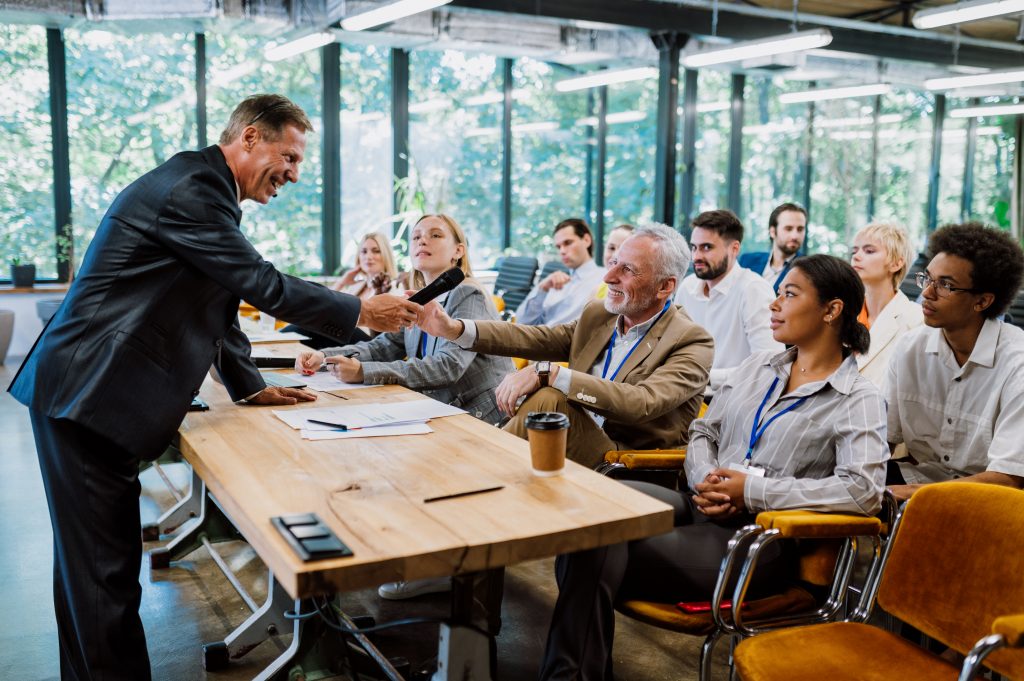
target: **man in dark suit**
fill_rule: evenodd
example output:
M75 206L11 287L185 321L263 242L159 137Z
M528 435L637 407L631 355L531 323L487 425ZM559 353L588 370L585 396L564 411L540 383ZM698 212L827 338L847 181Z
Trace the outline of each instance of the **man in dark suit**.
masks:
M769 216L769 234L771 250L741 254L738 261L741 266L754 271L766 280L777 295L779 285L786 275L802 248L806 237L807 213L803 207L794 203L783 203L775 208Z
M302 109L280 95L257 95L244 100L233 113L219 144L196 152L182 152L132 183L116 198L100 224L66 299L36 342L8 390L29 409L54 533L54 592L63 679L149 680L150 670L143 627L139 616L141 548L138 461L158 457L178 427L212 364L233 399L251 404L289 404L316 399L306 391L266 386L250 357L250 345L238 325L237 310L241 298L270 314L345 342L357 323L387 332L414 322L420 306L387 294L365 301L281 274L260 255L239 231L242 199L267 203L285 183L297 181L310 123Z

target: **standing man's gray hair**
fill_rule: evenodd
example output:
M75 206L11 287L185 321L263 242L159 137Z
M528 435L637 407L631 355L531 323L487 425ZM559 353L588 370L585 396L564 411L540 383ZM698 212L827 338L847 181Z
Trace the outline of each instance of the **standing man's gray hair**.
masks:
M658 241L657 256L654 263L654 267L660 280L675 276L677 283L677 288L681 284L689 267L691 259L690 247L685 237L679 232L665 224L657 223L649 223L636 229L630 238L647 237Z
M276 94L257 94L244 99L233 111L219 141L221 145L228 145L241 135L244 129L251 125L255 126L266 141L277 141L285 125L293 125L303 132L313 132L313 126L303 109L284 96Z

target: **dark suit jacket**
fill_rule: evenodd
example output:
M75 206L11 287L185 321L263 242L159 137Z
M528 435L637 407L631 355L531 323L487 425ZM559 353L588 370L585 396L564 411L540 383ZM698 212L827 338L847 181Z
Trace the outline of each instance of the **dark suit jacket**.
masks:
M84 258L81 269L62 304L32 348L9 390L18 401L52 418L70 420L100 434L142 458L158 457L178 428L211 365L215 365L232 399L241 400L266 387L249 356L250 345L238 325L237 313L240 297L274 316L344 341L357 323L360 300L281 273L263 259L241 233L235 180L219 147L212 146L197 152L182 152L132 183L116 198L100 224Z
M755 272L760 276L764 271L770 257L772 251L759 251L740 255L738 261L740 265ZM791 267L795 258L790 258L785 264L778 276L772 284L774 291L777 295L779 286Z

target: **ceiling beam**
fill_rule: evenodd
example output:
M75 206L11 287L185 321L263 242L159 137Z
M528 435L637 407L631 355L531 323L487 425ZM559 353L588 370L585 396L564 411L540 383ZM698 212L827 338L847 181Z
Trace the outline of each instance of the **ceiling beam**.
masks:
M654 31L671 31L701 35L709 35L712 18L710 7L653 0L620 0L616 2L595 2L591 0L454 0L450 8L526 15L564 21L573 19ZM953 65L953 48L951 38L945 35L884 25L863 23L863 28L850 26L851 22L843 19L803 14L800 18L800 29L827 27L834 36L830 49L870 55L875 57L927 62L938 65ZM780 12L765 11L757 16L750 15L757 8L745 8L745 13L724 4L719 6L718 35L740 40L788 32L791 28L791 18ZM1001 46L992 41L962 40L959 47L958 64L991 68L1005 68L1008 63L1019 61L1024 48L1011 42Z

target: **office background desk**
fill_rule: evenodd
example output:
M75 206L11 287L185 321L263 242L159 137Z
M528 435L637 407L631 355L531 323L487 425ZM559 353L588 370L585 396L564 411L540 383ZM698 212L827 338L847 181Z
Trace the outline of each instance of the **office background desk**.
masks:
M294 599L371 587L384 582L488 571L523 561L629 540L667 531L672 523L670 507L569 461L563 476L542 479L531 474L528 443L464 414L431 421L430 435L366 438L310 442L273 415L272 408L234 405L221 387L209 379L201 392L211 411L190 413L180 429L180 451L243 536L251 544L284 590ZM352 557L303 563L271 524L272 516L316 512L355 553ZM284 408L295 409L379 401L419 399L419 394L396 385L321 395L317 401ZM502 490L425 504L424 498L500 484Z

